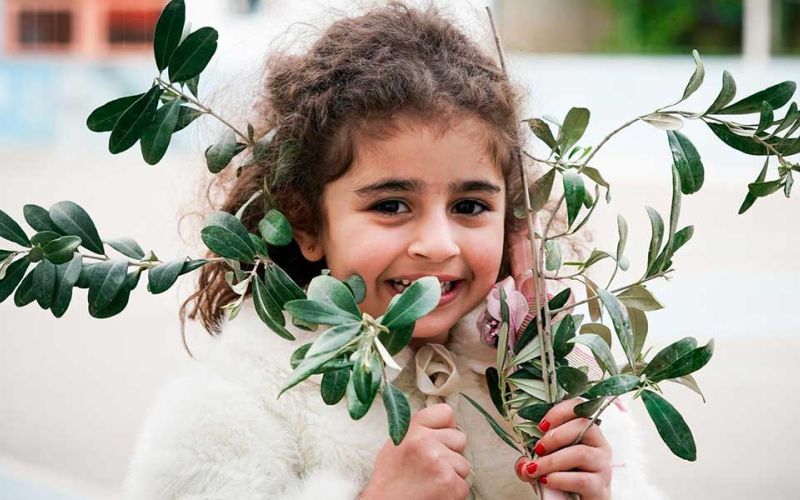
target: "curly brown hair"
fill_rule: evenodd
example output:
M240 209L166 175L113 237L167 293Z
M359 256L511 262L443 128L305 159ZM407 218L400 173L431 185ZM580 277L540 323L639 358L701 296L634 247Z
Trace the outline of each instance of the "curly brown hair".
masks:
M251 109L257 131L275 130L273 141L261 165L244 169L238 178L230 168L211 183L226 194L220 209L234 214L265 182L271 183L278 164L280 145L294 140L298 151L288 169L282 164L279 184L270 191L278 208L287 216L293 228L314 235L320 231L322 218L320 200L325 184L344 175L354 160L356 139L362 134L391 134L397 117L412 118L420 123L446 125L469 116L479 119L488 129L488 152L504 174L507 195L506 234L518 227L512 210L521 200L517 152L521 142L520 92L509 82L497 62L434 8L416 9L395 1L355 17L343 18L333 23L303 55L274 54L267 60L263 90ZM181 319L199 319L210 334L219 333L225 305L237 298L224 279L225 264L217 261L200 269L196 292L181 306ZM303 287L326 266L325 261L311 262L304 258L296 242L284 247L269 247L271 258ZM248 207L241 221L254 233L266 207L261 198ZM507 251L498 278L508 276Z

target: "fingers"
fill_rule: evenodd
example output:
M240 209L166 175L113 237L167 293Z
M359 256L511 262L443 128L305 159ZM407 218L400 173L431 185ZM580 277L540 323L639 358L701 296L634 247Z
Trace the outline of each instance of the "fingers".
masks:
M469 475L471 471L471 465L467 459L460 454L453 452L451 456L450 461L455 471L462 479L466 479Z
M440 403L421 410L412 416L411 422L419 425L433 429L455 428L456 424L455 415L452 407L445 403Z
M577 418L574 412L574 407L585 401L580 398L573 398L571 399L562 401L549 410L542 419L539 425L540 429L545 432L549 429L561 425L570 420Z
M576 438L589 426L590 420L583 418L577 418L552 429L543 435L538 442L534 450L537 455L541 456L549 454L568 446L572 445ZM592 424L582 436L580 443L586 445L599 448L611 448L598 426Z
M556 472L577 470L588 472L605 472L607 459L605 450L585 445L574 445L558 451L552 454L537 458L535 461L526 461L520 469L522 480L528 480L533 479Z
M437 440L443 443L448 448L456 453L463 454L465 450L467 442L466 434L461 431L456 429L447 428L445 429L435 429L431 431Z
M540 478L540 482L547 485L547 487L555 490L578 493L583 498L610 498L610 482L600 475L587 472L554 472L546 476L546 478Z

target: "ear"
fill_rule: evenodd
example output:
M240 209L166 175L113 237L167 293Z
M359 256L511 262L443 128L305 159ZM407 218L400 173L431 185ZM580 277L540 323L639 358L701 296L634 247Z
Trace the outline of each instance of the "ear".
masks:
M317 238L304 231L294 230L294 238L297 243L304 258L309 261L314 262L321 260L324 256L324 251Z

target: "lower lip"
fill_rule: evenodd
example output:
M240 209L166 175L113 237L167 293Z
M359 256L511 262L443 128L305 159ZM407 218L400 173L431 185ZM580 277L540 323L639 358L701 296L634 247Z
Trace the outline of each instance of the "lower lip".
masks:
M451 289L447 292L441 295L437 308L447 304L453 301L460 291L463 286L464 280L459 280L454 282ZM399 293L394 288L391 282L387 282L387 286L388 286L392 295L398 295Z

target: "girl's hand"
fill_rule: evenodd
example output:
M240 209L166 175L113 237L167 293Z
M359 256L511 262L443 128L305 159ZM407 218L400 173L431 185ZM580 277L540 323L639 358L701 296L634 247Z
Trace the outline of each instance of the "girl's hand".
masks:
M448 404L437 404L419 411L412 416L408 432L399 446L395 446L391 440L387 440L377 457L372 477L360 498L364 500L380 499L385 500L401 499L464 500L470 491L465 480L470 473L471 467L469 463L463 456L467 441L464 433L457 429L453 410Z
M609 500L611 496L611 468L612 450L599 427L594 425L585 433L579 444L570 445L589 423L589 419L576 417L572 408L583 401L577 397L555 405L544 417L540 423L539 428L546 432L537 444L535 451L538 457L533 461L521 456L516 465L517 476L523 481L532 482L537 479L549 489L578 493L582 500Z

